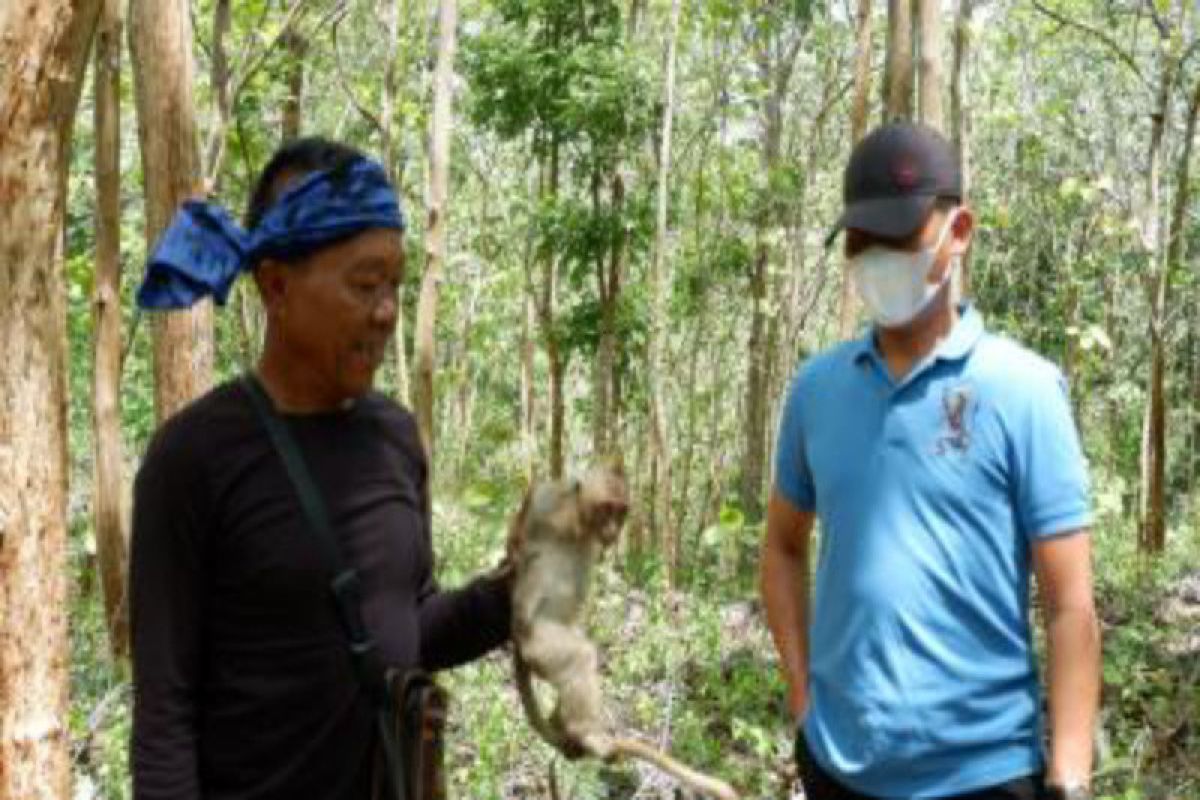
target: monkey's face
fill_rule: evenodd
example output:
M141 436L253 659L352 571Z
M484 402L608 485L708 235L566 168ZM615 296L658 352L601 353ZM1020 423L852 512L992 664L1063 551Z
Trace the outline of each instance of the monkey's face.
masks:
M582 541L594 541L606 547L611 546L618 538L628 510L628 491L623 477L619 471L604 467L593 467L580 479L566 479L537 485L530 498L525 523L530 526L545 527L552 535L576 538Z
M579 483L580 503L580 513L584 527L592 530L600 543L607 547L615 543L618 538L626 517L629 503L628 490L623 476L619 471L597 466L588 471Z

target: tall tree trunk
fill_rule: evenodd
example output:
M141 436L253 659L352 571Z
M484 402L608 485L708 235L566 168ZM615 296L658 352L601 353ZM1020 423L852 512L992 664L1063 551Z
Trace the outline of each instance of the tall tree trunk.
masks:
M383 0L382 12L387 45L383 86L380 102L379 126L383 164L398 192L402 192L401 171L398 143L396 116L399 87L400 22L402 17L402 0ZM402 289L401 296L401 313L397 315L397 324L395 333L396 385L397 396L400 402L407 404L412 401L406 333L406 323L404 293ZM417 344L414 336L414 349Z
M432 460L434 445L434 384L435 330L438 296L446 259L446 233L453 90L453 68L456 42L457 0L439 0L439 38L434 83L433 112L430 125L430 164L427 207L426 262L415 324L416 414L427 451Z
M773 197L764 197L756 220L755 252L750 279L752 306L747 356L748 368L744 399L745 426L740 474L739 501L750 522L762 517L767 445L767 421L771 367L774 356L769 347L768 314L771 303L769 273L771 253L769 228L778 223ZM770 176L776 173L781 160L783 132L783 106L803 36L795 32L786 49L777 43L761 42L758 54L760 79L769 88L761 106L762 142L760 165L764 174Z
M302 130L302 114L306 79L305 60L307 53L307 41L299 33L291 32L282 40L287 55L286 66L286 77L287 93L284 100L281 122L281 137L284 142L299 138Z
M532 297L527 293L524 299L521 318L520 367L520 417L519 428L526 480L534 479L537 448L536 444L535 367L536 347L534 333L536 315Z
M960 0L954 28L951 91L951 118L952 138L956 149L962 182L963 197L969 200L971 191L970 109L967 103L968 69L970 53L971 21L975 0ZM956 279L955 296L959 298L970 293L970 250L962 260L961 269Z
M1197 330L1197 324L1200 324L1200 292L1193 288L1191 304L1191 325L1189 329L1190 357L1190 401L1192 416L1190 443L1188 485L1194 487L1200 479L1200 334Z
M99 567L110 648L116 661L128 655L128 618L125 597L128 544L122 509L123 487L120 389L122 348L121 268L120 253L120 138L120 85L124 4L121 0L104 0L95 46L94 99L96 205L96 252L93 303L93 434L94 460L93 509Z
M858 0L856 16L856 47L851 124L851 142L854 146L865 136L868 122L872 56L872 0ZM849 271L843 270L841 276L841 296L838 331L840 339L845 339L853 334L858 314L858 305Z
M920 36L918 69L919 75L919 118L921 122L940 131L945 131L945 117L943 109L943 77L941 0L916 0Z
M618 346L616 326L625 268L626 235L623 227L616 234L608 250L598 255L596 266L598 288L601 305L599 338L594 379L593 449L597 456L609 458L618 456L621 441L618 425L618 383L617 374ZM623 219L625 198L624 182L618 169L609 178L609 195L611 214L618 220ZM597 196L597 213L602 213Z
M187 0L130 0L129 27L145 189L145 234L148 247L156 241L181 203L202 189L192 87L194 83L193 36ZM191 310L154 314L155 409L158 421L163 421L208 388L212 381L213 347L212 306L206 300Z
M0 203L0 677L0 800L59 800L70 796L68 713L68 668L66 319L62 237L71 136L85 66L99 11L99 0L8 0L0 6Z
M668 585L673 585L677 563L676 534L672 523L670 504L672 479L670 439L666 408L663 355L667 326L666 298L670 280L670 269L667 259L669 228L669 185L675 104L677 45L682 0L673 0L666 49L663 125L660 143L657 203L656 232L651 277L651 321L649 341L649 360L647 376L650 406L650 423L651 471L654 476L654 492L650 525L651 535L657 535L662 551Z
M1166 545L1166 436L1168 421L1165 379L1167 355L1164 329L1172 275L1181 266L1186 238L1184 234L1191 190L1190 169L1200 103L1200 81L1198 81L1189 100L1183 145L1176 172L1176 184L1164 257L1149 277L1150 309L1149 322L1150 346L1150 369L1142 460L1144 496L1141 539L1142 550L1160 554ZM1152 154L1152 172L1157 173L1161 157L1161 139L1166 123L1166 108L1170 101L1170 88L1160 93L1160 116L1155 119L1155 139L1160 143Z
M549 373L550 437L549 455L551 479L561 478L564 468L565 404L564 389L566 366L560 344L556 321L559 273L557 256L552 252L546 252L541 255L542 265L542 282L538 307L538 315L547 356ZM550 202L556 201L560 183L560 143L556 140L551 142L549 158L542 187L543 199Z
M1142 504L1139 531L1139 545L1143 552L1156 553L1161 551L1165 540L1165 433L1166 413L1163 392L1165 358L1163 335L1167 277L1169 256L1164 252L1161 228L1161 168L1163 147L1177 63L1176 54L1164 50L1158 95L1153 116L1148 154L1147 196L1143 236L1151 261L1146 280L1146 287L1149 301L1148 330L1151 350L1141 456ZM1186 152L1190 157L1190 141Z
M230 84L231 78L228 51L228 38L232 28L232 9L231 0L215 0L213 7L213 28L210 65L210 81L213 93L213 109L216 123L205 149L203 172L206 190L215 192L219 190L218 180L227 142L227 134L232 116L233 101Z
M912 13L911 0L888 0L888 20L887 57L883 87L884 111L883 117L885 122L897 120L908 120L912 118L913 84Z

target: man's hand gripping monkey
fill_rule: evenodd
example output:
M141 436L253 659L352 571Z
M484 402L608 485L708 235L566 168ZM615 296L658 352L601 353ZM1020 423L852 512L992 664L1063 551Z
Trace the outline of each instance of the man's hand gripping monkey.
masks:
M616 542L628 509L628 492L621 474L604 468L594 468L581 479L536 484L527 495L510 536L515 576L513 591L513 633L515 672L520 695L528 720L541 737L569 758L592 756L606 761L628 756L647 761L670 774L695 793L723 800L738 800L738 794L726 783L695 771L649 745L632 738L615 736L604 724L596 650L581 626L593 567L604 550ZM531 686L531 674L554 686L558 700L549 720L542 714Z

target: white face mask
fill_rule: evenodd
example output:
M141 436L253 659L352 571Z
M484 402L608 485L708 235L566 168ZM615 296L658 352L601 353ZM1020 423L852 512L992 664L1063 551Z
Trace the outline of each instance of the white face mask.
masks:
M881 327L900 327L909 323L925 310L950 279L961 260L953 256L950 267L936 285L928 283L927 278L957 216L955 211L947 220L936 242L932 247L915 252L900 251L882 246L873 246L852 258L849 267L860 296L872 319Z

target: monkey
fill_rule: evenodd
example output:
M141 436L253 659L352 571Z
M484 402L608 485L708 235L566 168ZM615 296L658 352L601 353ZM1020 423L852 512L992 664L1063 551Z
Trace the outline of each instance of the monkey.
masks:
M582 626L593 568L605 550L617 541L628 510L628 491L620 471L595 466L581 478L539 483L530 489L509 531L514 573L512 595L513 617L514 672L523 708L532 727L544 740L571 760L587 756L609 761L632 757L648 762L672 776L693 792L720 800L739 800L739 796L729 784L698 772L638 739L616 735L604 724L597 652ZM532 687L532 676L550 684L556 692L556 705L549 719L542 713Z

